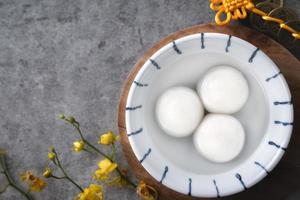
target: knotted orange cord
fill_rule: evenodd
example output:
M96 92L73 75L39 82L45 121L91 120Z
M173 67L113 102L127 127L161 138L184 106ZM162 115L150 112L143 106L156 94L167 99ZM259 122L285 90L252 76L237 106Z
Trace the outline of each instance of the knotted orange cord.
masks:
M300 32L287 25L286 25L284 21L280 19L268 16L268 13L265 12L256 8L254 4L253 5L252 0L211 0L210 7L212 10L217 11L215 18L216 23L219 25L224 25L228 24L232 20L245 19L247 16L247 11L250 11L261 16L263 20L267 21L271 21L277 23L280 27L281 28L286 30L290 32L292 36L296 39L300 39ZM221 17L224 13L227 17L223 20L222 21Z

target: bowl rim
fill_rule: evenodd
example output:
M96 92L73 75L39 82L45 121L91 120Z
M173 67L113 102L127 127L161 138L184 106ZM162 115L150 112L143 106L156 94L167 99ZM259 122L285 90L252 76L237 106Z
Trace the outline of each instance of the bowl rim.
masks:
M261 180L275 167L282 157L286 149L291 137L293 121L293 106L290 100L288 114L291 120L289 124L281 124L286 127L286 136L280 143L280 144L273 142L268 144L277 148L276 152L271 161L263 165L255 161L255 165L259 166L261 168L260 173L251 175L255 178L245 184L242 177L240 173L232 174L239 180L240 184L235 186L226 191L219 191L216 179L212 181L215 187L215 192L207 191L203 191L199 192L195 195L191 194L191 178L188 179L188 185L189 183L188 191L185 189L179 189L185 187L186 187L186 183L181 183L174 181L181 186L175 186L169 181L163 181L157 175L155 171L157 169L152 169L147 160L144 161L143 156L141 164L149 174L159 181L164 185L176 191L181 193L199 197L217 197L221 196L220 193L224 196L230 195L244 190L250 187L255 184ZM135 80L140 80L144 73L147 68L151 67L156 63L153 63L158 56L170 49L174 48L174 44L179 44L189 40L197 38L201 38L205 34L205 37L218 38L227 39L229 35L221 33L204 33L193 34L187 35L167 44L152 54L146 62L142 66L139 70L134 79ZM258 51L271 63L274 70L279 72L275 74L281 82L281 85L286 93L289 98L291 98L290 90L283 76L278 76L281 75L280 71L276 65L266 54L256 47L250 43L246 41L235 36L230 36L234 41L249 47L257 52ZM131 128L131 124L130 109L126 109L131 107L133 99L133 94L137 87L136 84L132 84L127 97L125 118L125 122L127 130L127 134L136 131ZM141 152L137 152L136 144L132 138L128 138L131 147L134 153L137 158L141 157ZM169 168L166 167L163 173L164 176L168 172ZM253 152L248 159L254 156ZM150 154L149 150L144 156ZM261 144L259 144L258 148L261 148ZM258 152L258 149L254 151Z

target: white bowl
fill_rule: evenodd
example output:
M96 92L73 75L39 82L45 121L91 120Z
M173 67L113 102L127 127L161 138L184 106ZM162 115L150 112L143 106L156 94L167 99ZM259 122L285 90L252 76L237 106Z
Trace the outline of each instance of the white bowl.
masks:
M233 194L245 190L258 182L272 170L284 154L291 136L293 121L293 107L290 93L287 83L277 67L267 55L257 48L244 40L224 34L212 33L201 33L184 37L170 43L159 50L145 63L138 73L130 89L126 106L126 127L131 147L142 165L153 177L164 185L180 193L198 197L218 197ZM174 138L165 134L158 124L155 115L155 107L157 99L166 89L175 86L186 86L195 89L198 80L208 69L218 65L228 65L236 68L242 72L249 82L250 94L248 101L242 110L234 115L240 120L246 130L246 139L244 148L239 156L230 162L221 164L211 162L207 160L198 153L193 145L192 136L184 138Z

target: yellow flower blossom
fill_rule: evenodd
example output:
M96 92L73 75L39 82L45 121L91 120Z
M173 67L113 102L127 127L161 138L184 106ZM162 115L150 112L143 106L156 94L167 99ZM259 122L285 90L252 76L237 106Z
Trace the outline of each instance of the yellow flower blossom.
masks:
M46 185L45 181L40 178L36 176L31 172L29 171L24 172L26 173L21 174L21 180L26 183L28 184L29 188L30 191L35 192L39 192L43 190L46 186Z
M53 161L53 159L54 161L56 157L55 153L51 152L49 152L48 155L48 159Z
M46 168L43 173L42 175L44 176L42 177L49 178L52 176L52 170L50 168Z
M104 199L103 194L102 187L99 185L94 184L90 184L88 188L85 188L83 192L77 195L74 199L75 200L102 200Z
M144 200L157 200L158 198L158 193L153 187L148 185L143 181L141 181L138 185L136 189L136 191L138 195L139 196Z
M83 150L84 148L84 142L81 140L77 141L76 140L73 144L73 149L75 152L79 152Z
M110 173L111 173L117 168L117 164L112 162L108 159L105 159L101 161L98 164L99 170L98 168L95 172L94 179L99 180L107 180L109 177Z
M112 131L109 131L104 134L102 135L101 136L98 142L99 144L108 145L112 144L119 139L119 137L115 135Z

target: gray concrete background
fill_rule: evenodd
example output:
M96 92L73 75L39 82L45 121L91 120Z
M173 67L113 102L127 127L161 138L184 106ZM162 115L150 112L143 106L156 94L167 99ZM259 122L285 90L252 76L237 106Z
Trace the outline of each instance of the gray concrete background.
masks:
M212 21L214 14L208 7L208 0L0 0L0 146L9 150L8 164L15 178L24 170L33 169L40 173L47 164L47 150L50 145L54 145L60 153L64 164L72 177L84 186L89 184L92 171L96 169L96 163L101 158L83 153L78 155L70 150L73 141L78 138L73 129L57 119L57 115L62 112L76 116L81 123L87 137L95 143L101 133L109 129L117 131L117 108L121 87L133 65L142 54L157 41L170 33L189 26ZM35 195L36 199L51 200L59 200L71 199L79 192L67 182L50 180L45 191ZM133 190L108 189L105 194L107 200L131 200L138 199ZM11 200L22 199L14 190L9 189L0 199ZM120 147L118 147L118 159L123 165L127 166ZM299 0L287 0L288 7L298 2L296 9L300 14ZM4 179L0 178L1 186Z

